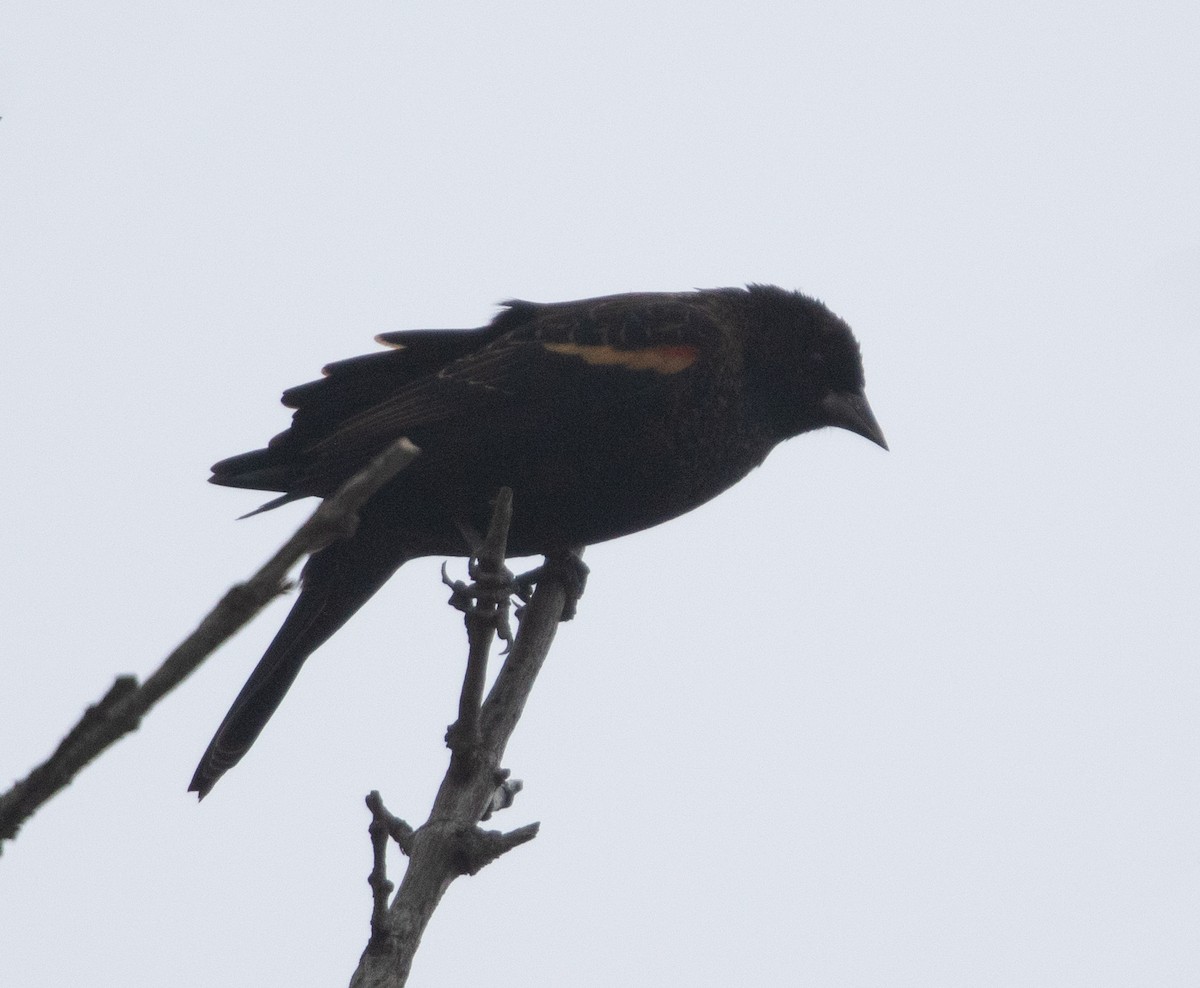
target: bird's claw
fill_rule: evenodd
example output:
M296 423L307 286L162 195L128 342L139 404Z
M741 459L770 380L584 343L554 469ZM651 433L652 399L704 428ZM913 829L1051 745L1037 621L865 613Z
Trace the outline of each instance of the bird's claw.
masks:
M514 578L515 594L527 604L532 595L532 589L542 577L552 576L561 582L567 594L561 620L568 621L575 617L578 601L582 597L590 570L576 551L569 551L546 555L542 565ZM517 607L517 618L521 618L522 606Z
M518 593L516 580L510 570L502 565L499 570L481 565L477 557L470 557L468 561L468 572L471 582L450 579L446 562L442 564L441 574L443 583L452 590L448 602L468 618L482 618L493 622L497 636L510 648L514 639L510 618L512 594Z

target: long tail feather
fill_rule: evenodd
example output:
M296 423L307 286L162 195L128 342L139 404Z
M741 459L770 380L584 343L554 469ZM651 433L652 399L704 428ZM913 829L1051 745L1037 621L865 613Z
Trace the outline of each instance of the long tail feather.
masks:
M302 590L286 620L233 703L199 763L188 789L203 799L222 776L246 754L290 688L305 660L346 622L370 598L406 559L403 549L363 524L354 537L326 548L312 557L302 573Z

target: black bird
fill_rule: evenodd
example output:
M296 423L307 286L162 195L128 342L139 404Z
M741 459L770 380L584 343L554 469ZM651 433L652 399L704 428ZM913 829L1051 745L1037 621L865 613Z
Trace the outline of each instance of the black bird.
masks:
M786 438L830 425L847 429L887 447L865 395L860 350L848 326L818 301L769 285L682 293L635 293L554 304L511 301L489 325L475 330L424 330L384 334L376 339L394 349L329 364L322 379L284 391L283 404L295 410L291 427L261 449L221 461L213 467L213 484L284 493L264 508L307 496L326 497L394 440L405 435L423 451L366 504L354 536L314 553L302 571L301 594L215 734L188 788L203 798L252 745L309 655L330 637L406 561L426 555L467 556L469 533L485 531L497 489L511 487L514 506L508 545L512 555L555 554L645 529L689 511L735 484Z

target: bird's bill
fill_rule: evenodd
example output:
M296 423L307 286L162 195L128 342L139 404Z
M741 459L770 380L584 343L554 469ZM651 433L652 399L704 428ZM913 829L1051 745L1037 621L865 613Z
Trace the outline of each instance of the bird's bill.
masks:
M823 398L822 405L830 425L843 428L862 436L887 450L888 446L881 429L864 395L860 393L834 392Z

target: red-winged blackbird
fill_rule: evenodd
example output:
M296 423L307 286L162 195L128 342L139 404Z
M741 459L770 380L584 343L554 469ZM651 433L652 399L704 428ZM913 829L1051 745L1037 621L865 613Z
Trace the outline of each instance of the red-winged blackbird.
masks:
M556 554L644 529L687 512L735 484L786 438L826 426L842 427L887 447L865 397L860 350L848 326L818 301L768 285L685 293L629 294L555 304L512 301L488 326L474 330L426 330L384 334L377 339L395 349L332 363L322 379L285 391L282 403L295 410L292 425L265 448L223 460L213 467L212 483L285 493L266 507L307 496L326 497L392 441L405 435L423 452L365 505L355 534L314 554L303 569L300 596L208 746L189 787L203 797L252 745L309 655L332 635L405 561L425 555L468 555L468 533L486 531L495 493L504 485L513 490L513 514L508 545L511 555Z

